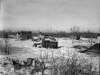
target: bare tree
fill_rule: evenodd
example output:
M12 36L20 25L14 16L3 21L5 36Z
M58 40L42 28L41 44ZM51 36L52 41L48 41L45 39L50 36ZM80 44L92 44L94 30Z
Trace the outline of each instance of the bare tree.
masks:
M75 35L76 37L76 39L79 40L80 38L80 33L79 35L80 29L78 26L74 26L70 29L74 37Z
M74 33L78 33L80 30L81 29L77 26L73 26L71 29L71 32Z

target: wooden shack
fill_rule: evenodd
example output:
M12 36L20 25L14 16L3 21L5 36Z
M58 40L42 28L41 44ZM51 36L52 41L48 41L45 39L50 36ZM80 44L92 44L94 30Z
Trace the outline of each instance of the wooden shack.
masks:
M58 48L58 42L50 39L43 39L42 42L42 47L47 48Z

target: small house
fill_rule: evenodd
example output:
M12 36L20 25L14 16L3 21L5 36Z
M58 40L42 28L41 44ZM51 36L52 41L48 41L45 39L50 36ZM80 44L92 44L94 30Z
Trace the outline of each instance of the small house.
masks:
M57 41L50 38L46 38L42 40L42 47L47 48L58 48L58 42Z

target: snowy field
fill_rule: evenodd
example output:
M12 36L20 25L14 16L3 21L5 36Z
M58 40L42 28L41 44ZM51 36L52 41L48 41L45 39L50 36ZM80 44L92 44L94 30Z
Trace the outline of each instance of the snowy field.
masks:
M73 47L77 45L85 46L89 47L90 46L90 42L89 44L88 39L84 38L83 39L79 41L70 39L71 38L56 38L58 42L58 46L61 47L57 49L53 49L47 48L49 49L45 48L39 48L33 47L33 42L30 40L23 41L14 39L9 39L9 41L8 45L12 47L11 50L12 53L9 55L2 55L1 53L0 58L6 57L4 56L9 56L13 58L16 57L14 58L18 57L19 59L23 59L23 60L30 57L36 58L37 56L37 58L49 56L47 57L49 58L53 57L52 56L56 58L57 57L61 57L70 58L74 56L78 59L80 63L82 63L82 59L86 59L88 63L92 63L94 65L91 65L95 67L93 68L97 68L99 71L99 66L100 56L98 55L94 56L96 55L83 53L77 52L82 49L77 49ZM3 39L0 39L0 45L5 45L5 43ZM83 47L82 50L84 50Z

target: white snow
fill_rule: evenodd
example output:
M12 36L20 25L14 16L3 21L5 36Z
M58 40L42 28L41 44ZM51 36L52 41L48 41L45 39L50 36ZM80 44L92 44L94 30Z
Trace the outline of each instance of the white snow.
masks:
M88 59L89 62L93 62L95 66L96 65L99 64L100 58L100 57L92 57L86 54L77 52L78 51L74 48L71 48L75 45L82 45L86 46L91 44L89 43L87 43L87 39L81 38L83 39L79 41L77 40L73 40L69 38L56 38L58 42L58 46L62 47L57 49L53 49L47 48L49 49L43 48L39 48L33 47L33 43L32 40L20 41L22 40L11 39L9 40L9 44L15 47L20 47L24 49L21 49L25 51L21 53L22 52L10 55L11 56L16 57L17 56L19 58L24 59L22 58L35 57L40 57L48 55L48 57L53 57L51 56L58 57L63 56L67 58L69 58L76 54L76 57L79 59ZM5 56L1 56L0 54L0 58L3 57Z

